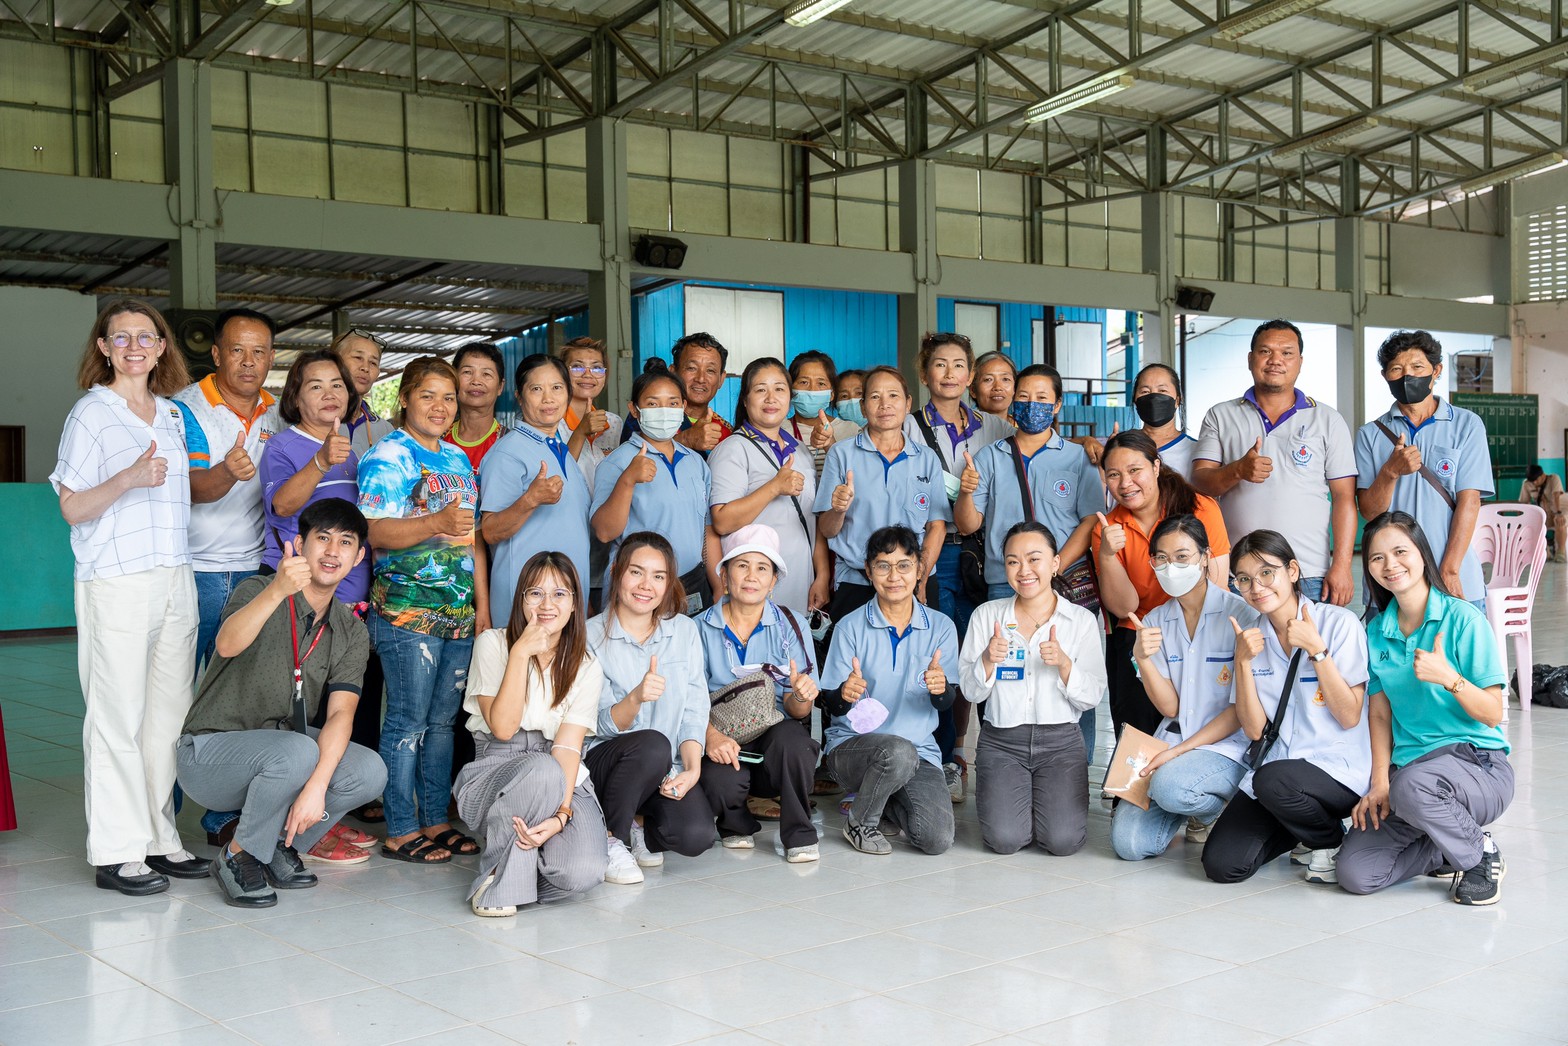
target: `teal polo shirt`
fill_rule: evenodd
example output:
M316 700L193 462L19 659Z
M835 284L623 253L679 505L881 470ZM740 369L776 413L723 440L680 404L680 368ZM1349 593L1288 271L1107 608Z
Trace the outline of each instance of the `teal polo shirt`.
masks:
M1483 614L1471 604L1431 589L1424 620L1408 638L1399 630L1397 603L1391 603L1369 626L1370 677L1367 686L1368 695L1384 692L1392 708L1393 764L1401 767L1438 748L1464 742L1483 749L1510 751L1502 726L1488 727L1469 716L1456 697L1440 686L1418 680L1412 667L1415 649L1431 650L1438 632L1444 635L1444 653L1450 664L1476 687L1487 688L1507 683L1495 637Z

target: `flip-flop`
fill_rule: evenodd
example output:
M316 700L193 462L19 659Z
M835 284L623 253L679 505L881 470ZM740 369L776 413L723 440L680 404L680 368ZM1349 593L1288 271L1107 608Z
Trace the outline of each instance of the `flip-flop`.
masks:
M453 859L450 849L445 857L431 858L423 856L434 850L446 849L443 846L419 834L394 849L385 843L380 850L382 856L391 859L411 863L428 865L443 864Z
M428 837L438 846L458 855L474 855L480 853L482 848L480 843L475 839L466 835L454 828L450 828L436 837Z
M781 816L781 808L778 798L748 797L747 806L752 815L760 820L769 821L778 821Z
M385 822L384 804L380 799L366 804L350 812L350 815L364 823L371 824L379 824ZM367 812L373 809L377 812L373 813Z

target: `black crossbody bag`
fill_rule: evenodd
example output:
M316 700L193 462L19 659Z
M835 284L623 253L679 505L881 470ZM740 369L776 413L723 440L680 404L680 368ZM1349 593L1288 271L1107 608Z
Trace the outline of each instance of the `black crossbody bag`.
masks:
M1250 743L1244 754L1243 761L1255 771L1261 765L1278 738L1282 722L1287 710L1303 653L1302 649L1298 647L1292 656L1287 672L1284 689L1274 714L1260 737Z

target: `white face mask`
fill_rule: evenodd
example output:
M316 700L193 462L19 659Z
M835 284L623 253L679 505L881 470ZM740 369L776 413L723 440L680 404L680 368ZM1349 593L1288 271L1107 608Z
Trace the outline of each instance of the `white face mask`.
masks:
M666 407L648 407L641 409L637 420L641 431L650 438L657 441L663 441L672 438L680 429L684 414L682 408Z
M1169 596L1177 597L1190 593L1200 580L1203 573L1203 566L1196 562L1184 566L1173 563L1155 569L1156 578L1161 587Z

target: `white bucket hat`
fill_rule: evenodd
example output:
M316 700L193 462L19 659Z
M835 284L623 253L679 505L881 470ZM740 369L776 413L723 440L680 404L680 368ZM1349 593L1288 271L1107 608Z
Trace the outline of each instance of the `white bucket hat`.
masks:
M787 572L777 533L772 527L762 524L752 524L743 527L721 539L722 557L719 564L720 569L733 558L746 553L759 553L765 555L774 565L777 575L782 576Z

